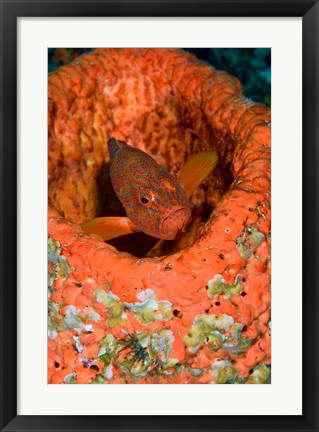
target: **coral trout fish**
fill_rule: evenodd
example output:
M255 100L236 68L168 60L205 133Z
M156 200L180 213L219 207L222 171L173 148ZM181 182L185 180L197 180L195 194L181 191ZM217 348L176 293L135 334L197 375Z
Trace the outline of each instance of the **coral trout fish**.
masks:
M218 159L216 152L205 152L199 153L190 159L184 166L177 181L169 172L146 153L112 137L107 142L110 159L110 178L114 190L126 211L127 217L99 217L85 223L81 226L86 232L101 235L105 241L119 236L136 232L143 232L151 236L165 240L172 240L180 233L184 231L191 218L190 204L188 199L196 188L216 166Z

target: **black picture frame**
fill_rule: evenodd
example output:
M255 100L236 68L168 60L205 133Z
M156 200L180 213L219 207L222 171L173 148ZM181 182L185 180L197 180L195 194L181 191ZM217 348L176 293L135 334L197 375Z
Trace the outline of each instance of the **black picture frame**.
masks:
M194 430L207 431L319 431L318 412L318 359L319 345L318 322L318 273L318 181L319 163L318 140L319 99L318 86L319 8L317 0L197 0L150 1L136 0L64 1L0 0L1 12L1 72L0 79L1 111L0 182L1 186L0 205L1 212L0 229L1 340L0 344L1 352L1 431L69 431L74 430L89 431L146 430L153 431ZM177 16L184 17L212 16L257 17L302 17L303 77L303 142L302 153L303 183L302 187L303 197L303 307L303 381L302 392L303 414L287 416L165 416L140 416L29 416L17 415L17 222L17 69L17 17L50 17L60 17L124 16L135 17Z

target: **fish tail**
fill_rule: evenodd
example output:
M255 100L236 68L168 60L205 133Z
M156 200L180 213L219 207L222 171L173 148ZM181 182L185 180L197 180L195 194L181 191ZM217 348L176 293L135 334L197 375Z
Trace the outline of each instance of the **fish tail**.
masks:
M82 224L81 226L86 233L91 234L95 234L100 236L106 241L124 235L132 233L137 232L133 224L128 217L98 217Z
M194 191L204 180L211 172L215 167L218 161L218 154L214 151L209 152L201 152L197 154L187 161L183 167L179 176L178 181L182 186L187 197L190 197Z

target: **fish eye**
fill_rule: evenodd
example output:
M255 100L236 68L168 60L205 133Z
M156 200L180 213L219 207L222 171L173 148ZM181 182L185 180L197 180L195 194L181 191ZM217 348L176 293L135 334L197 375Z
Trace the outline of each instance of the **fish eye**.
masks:
M143 197L142 196L141 201L143 204L147 204L149 201L147 198Z

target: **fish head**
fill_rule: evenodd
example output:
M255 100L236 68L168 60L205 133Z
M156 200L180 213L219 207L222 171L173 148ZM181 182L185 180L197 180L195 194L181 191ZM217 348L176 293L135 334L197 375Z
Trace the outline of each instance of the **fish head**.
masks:
M167 240L173 240L179 233L184 232L189 222L191 215L191 210L186 207L180 207L170 211L165 218L161 221L160 230L161 234L161 238Z
M182 187L166 168L161 166L150 156L144 152L111 137L108 141L108 147L110 155L110 176L114 190L125 208L127 215L134 225L136 229L157 238L171 240L184 230L190 220L191 214L189 201Z

